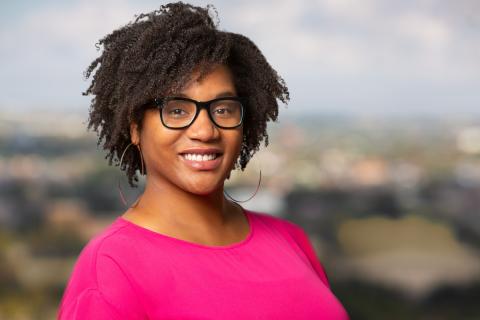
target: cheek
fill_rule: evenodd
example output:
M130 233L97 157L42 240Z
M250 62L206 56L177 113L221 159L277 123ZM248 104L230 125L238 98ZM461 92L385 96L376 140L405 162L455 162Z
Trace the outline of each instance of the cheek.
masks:
M157 126L152 128L143 135L142 134L142 139L146 145L148 154L148 158L153 161L157 161L162 159L166 157L175 157L177 153L176 150L176 144L179 139L178 132L173 130L167 131Z

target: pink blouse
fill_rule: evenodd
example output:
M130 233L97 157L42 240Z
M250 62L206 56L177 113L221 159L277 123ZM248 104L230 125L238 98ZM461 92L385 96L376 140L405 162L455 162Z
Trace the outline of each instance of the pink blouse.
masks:
M226 319L232 320L239 319L321 319L342 320L349 319L347 312L332 292L325 272L313 249L308 237L301 227L289 221L263 213L244 210L250 226L249 234L244 240L225 246L211 246L194 243L164 235L136 225L120 216L102 232L90 240L80 254L74 266L59 306L58 319Z

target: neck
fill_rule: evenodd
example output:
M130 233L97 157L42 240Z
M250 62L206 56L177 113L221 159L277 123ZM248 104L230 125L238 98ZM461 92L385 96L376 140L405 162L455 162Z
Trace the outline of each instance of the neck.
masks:
M154 182L147 181L145 189L135 208L135 215L141 215L141 218L148 220L154 223L158 222L162 222L185 229L189 229L202 230L206 232L213 230L217 230L227 225L232 216L232 211L236 209L231 202L225 199L223 192L223 184L218 189L211 193L206 195L199 195L187 192L180 188L170 185L160 185Z

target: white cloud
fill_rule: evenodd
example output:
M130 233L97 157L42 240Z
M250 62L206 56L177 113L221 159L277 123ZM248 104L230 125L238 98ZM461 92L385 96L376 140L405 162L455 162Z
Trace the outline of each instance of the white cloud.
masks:
M478 60L480 45L477 40L480 30L474 20L464 24L461 17L451 18L465 13L465 9L452 10L452 3L448 6L425 0L417 4L401 1L385 2L373 0L358 1L350 0L305 0L261 1L247 0L235 3L222 1L215 5L219 12L220 28L244 34L249 37L258 45L272 65L287 80L294 98L299 92L297 103L303 104L317 97L312 88L322 87L323 104L350 111L357 107L379 109L390 100L399 104L415 102L427 109L447 109L453 104L470 108L480 101L479 95L472 90L474 81L480 82L480 64ZM98 55L94 45L103 36L133 19L135 14L155 9L159 4L126 0L116 1L79 0L70 4L52 5L32 11L0 30L0 58L7 62L0 75L0 84L6 92L0 99L0 105L55 104L60 105L85 104L79 93L88 86L82 79L82 73L92 59ZM204 7L207 2L193 1ZM450 97L442 100L442 95Z
M375 0L364 0L360 1L356 0L317 0L316 2L320 9L328 13L328 15L347 19L362 20L368 19L374 16L377 10L377 5Z
M400 34L412 39L420 44L424 49L438 51L444 51L450 43L452 33L449 26L446 21L434 16L422 14L415 12L409 12L399 16L396 22L396 28Z
M16 20L14 24L9 26L0 33L0 40L3 44L0 50L0 57L10 62L3 69L0 79L0 85L6 89L5 96L1 98L0 105L12 108L33 105L65 107L85 103L86 99L80 100L80 93L88 86L82 80L82 72L98 53L94 44L107 33L131 20L139 8L126 1L104 1L82 0L68 5L44 7L37 11L32 11Z
M28 30L36 30L44 33L48 36L47 40L56 43L60 43L77 48L81 50L92 46L92 42L114 28L124 24L131 19L135 8L124 1L107 1L97 2L84 0L76 4L70 8L64 8L50 7L30 15L25 22L25 28Z

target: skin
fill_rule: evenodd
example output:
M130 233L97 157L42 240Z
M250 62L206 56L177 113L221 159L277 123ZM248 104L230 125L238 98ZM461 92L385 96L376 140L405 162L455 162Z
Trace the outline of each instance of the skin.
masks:
M140 133L137 124L131 123L131 142L140 145L147 171L146 187L136 206L127 210L122 217L140 226L165 235L191 242L215 246L232 244L243 240L249 232L248 222L240 206L226 199L223 193L224 184L240 153L243 134L243 125L233 129L222 129L215 126L209 118L206 110L202 110L195 121L188 128L179 130L168 129L162 125L158 109L150 109L145 112L142 129ZM227 66L219 65L199 82L196 73L192 74L191 80L180 94L198 101L207 101L215 98L220 94L227 92L237 95L231 72ZM219 147L223 153L221 165L212 171L203 171L186 166L180 157L179 153L191 147Z

